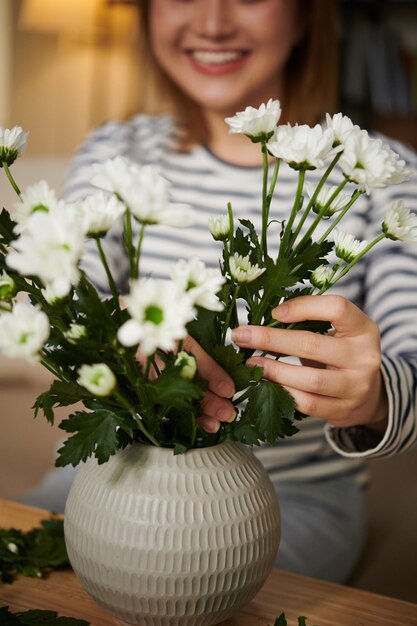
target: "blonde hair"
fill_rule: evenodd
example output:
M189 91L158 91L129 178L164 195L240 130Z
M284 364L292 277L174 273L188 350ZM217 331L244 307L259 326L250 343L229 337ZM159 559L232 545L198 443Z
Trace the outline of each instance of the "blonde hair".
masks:
M298 2L300 14L304 21L304 32L298 44L294 47L286 66L286 79L285 100L281 103L283 108L282 122L314 124L320 121L326 112L333 113L337 105L339 63L337 25L337 2L333 0L285 0ZM139 107L141 112L154 114L171 113L184 129L183 141L180 149L185 150L195 143L207 140L207 131L198 106L195 102L180 90L158 65L152 54L149 33L149 7L151 0L136 0L140 23L140 52L141 66Z

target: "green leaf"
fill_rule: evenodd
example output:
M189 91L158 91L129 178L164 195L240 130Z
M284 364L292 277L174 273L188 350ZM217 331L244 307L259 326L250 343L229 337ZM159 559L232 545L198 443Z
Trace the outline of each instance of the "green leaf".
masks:
M126 416L106 409L89 412L80 411L75 413L61 423L59 427L67 432L76 434L67 439L58 452L59 456L56 462L56 466L64 466L70 464L74 466L94 454L100 464L105 462L115 453L119 446L117 431L118 427L127 428Z
M290 269L299 281L309 278L311 271L323 264L327 264L326 258L329 253L334 247L334 243L325 240L321 243L315 242L314 243L310 237L303 246L302 250L290 261Z
M18 621L5 622L5 624L12 626L89 626L90 623L84 620L68 617L59 617L55 611L41 610L28 610L30 611L20 612L13 615L8 610L5 614L6 618L10 618ZM3 616L0 608L0 618L4 617ZM0 623L3 625L2 619L0 619ZM9 607L3 607L7 609Z
M262 380L252 391L247 404L247 412L251 415L253 423L256 423L258 431L264 440L272 444L279 438L294 434L298 429L291 423L294 416L295 401L289 392L280 385L267 380Z
M149 382L144 386L148 395L150 402L167 408L188 409L192 406L194 401L199 401L202 397L205 384L200 382L198 379L192 380L181 378L178 368L169 363L156 379Z
M217 313L200 307L197 307L198 313L197 318L187 325L187 329L190 335L206 350L210 346L219 344L221 341L221 334L219 326L217 323Z
M244 353L235 349L232 345L222 346L224 345L217 345L211 349L210 354L232 378L234 380L237 392L246 388L247 388L251 381L256 380L257 376L262 374L262 368L250 368L245 365L246 358Z
M287 626L287 621L284 613L281 613L279 617L275 620L274 626Z
M0 529L0 580L4 583L11 583L17 573L32 577L42 577L51 568L57 569L70 566L65 545L62 519L53 518L42 521L40 526L27 532L16 529Z
M257 445L261 445L261 437L259 434L255 421L250 420L252 416L246 409L242 415L229 425L230 431L230 437L233 441L237 441L250 446Z
M306 320L306 321L295 323L292 327L293 330L305 330L309 331L323 334L332 328L332 326L329 321L311 320Z
M252 249L251 244L250 237L243 233L242 229L238 228L237 227L234 239L234 252L242 256L246 256L250 254Z
M14 233L14 229L16 224L10 217L9 213L3 208L0 214L0 243L5 245L9 245L17 237Z
M0 607L0 624L3 626L21 626L21 622L18 617L9 611L9 607L7 606L2 606L4 607Z
M54 413L53 408L60 406L67 406L75 404L84 398L90 398L89 394L76 383L59 381L55 380L48 391L44 392L37 397L33 406L36 418L41 408L46 418L50 423L54 423Z
M256 253L256 262L260 263L262 257L259 239L255 228L253 224L250 220L246 219L239 219L240 223L249 230L249 238L254 247Z

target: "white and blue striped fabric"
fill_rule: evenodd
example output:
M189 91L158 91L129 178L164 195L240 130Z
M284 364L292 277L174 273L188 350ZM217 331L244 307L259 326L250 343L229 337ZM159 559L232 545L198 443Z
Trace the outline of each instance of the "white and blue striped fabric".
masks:
M384 436L376 442L368 442L365 428L337 429L311 416L300 423L300 432L295 437L253 450L275 480L296 481L320 481L330 477L354 476L361 484L366 481L366 458L379 458L391 455L415 445L417 438L417 245L384 240L338 284L334 292L344 296L362 308L380 326L383 354L383 374L389 400L389 426ZM78 200L95 191L90 182L93 164L122 154L140 164L155 164L172 185L172 201L191 204L197 212L197 221L194 227L182 230L160 226L149 227L145 233L141 274L166 278L177 259L196 255L210 267L217 267L222 247L211 239L207 224L208 216L225 214L228 201L232 203L235 219L248 218L260 229L262 167L239 167L222 161L201 145L184 154L173 150L177 132L171 117L138 115L127 122L110 122L93 131L72 162L64 195L67 201ZM401 185L375 191L371 196L362 195L341 223L341 228L358 238L371 240L380 233L382 221L389 203L395 199L404 199L408 208L417 212L417 181L415 177ZM282 220L288 216L296 189L297 173L282 164L271 211L271 219ZM104 243L110 266L122 290L127 288L128 266L121 247L122 223L111 230ZM107 291L107 281L98 258L93 250L84 259L84 268L100 289ZM410 169L417 170L417 158L414 152L401 144L390 142L392 147L408 164ZM334 171L328 183L337 184L341 179L341 173ZM307 178L314 183L318 181L320 173L310 171ZM278 243L279 227L277 223L275 235Z

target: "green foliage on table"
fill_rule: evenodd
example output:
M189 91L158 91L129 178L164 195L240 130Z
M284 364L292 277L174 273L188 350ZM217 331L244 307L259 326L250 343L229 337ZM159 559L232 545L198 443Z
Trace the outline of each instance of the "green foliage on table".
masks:
M68 617L58 617L58 615L55 611L39 610L31 610L23 612L14 613L10 612L8 606L0 607L0 622L1 626L89 626L90 623L84 620Z
M70 566L65 545L63 526L63 520L52 518L42 521L40 526L27 532L13 528L9 529L0 529L0 582L5 583L12 583L17 574L22 574L26 576L41 578L51 569L58 569Z
M281 613L279 617L275 620L274 625L275 626L288 626L287 619L286 621L285 613ZM304 616L299 616L298 619L298 626L307 626L307 618Z

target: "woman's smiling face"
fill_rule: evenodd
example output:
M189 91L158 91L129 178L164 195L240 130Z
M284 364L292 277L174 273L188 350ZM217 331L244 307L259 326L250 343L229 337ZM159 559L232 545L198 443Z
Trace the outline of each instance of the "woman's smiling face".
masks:
M270 98L282 98L284 69L292 49L302 33L298 11L298 0L150 0L150 33L152 50L159 65L177 86L205 111L217 112L223 115L231 115L249 105L256 106Z

